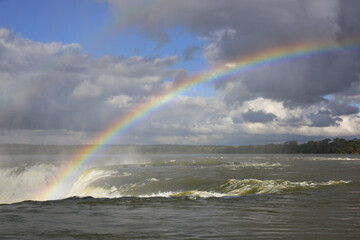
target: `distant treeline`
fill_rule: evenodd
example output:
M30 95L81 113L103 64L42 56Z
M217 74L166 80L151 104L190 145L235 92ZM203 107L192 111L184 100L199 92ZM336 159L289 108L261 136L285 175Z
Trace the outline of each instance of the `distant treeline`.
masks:
M329 154L360 154L360 140L358 139L347 140L339 138L332 139L326 139L319 141L310 141L300 144L295 141L290 141L280 144L252 145L244 146L226 146L204 145L109 145L104 148L104 153L108 154L125 153L144 153L153 154L157 153L170 154L210 154L214 153L229 154L251 154L255 153L260 154ZM0 154L74 154L86 146L84 145L42 145L20 144L2 144L0 147Z
M309 141L305 143L300 144L296 141L288 141L282 144L251 145L249 146L235 146L229 148L233 148L235 153L268 153L291 154L360 154L360 140L358 139L347 140L339 138L332 139L326 139L318 141ZM228 150L231 151L231 149Z

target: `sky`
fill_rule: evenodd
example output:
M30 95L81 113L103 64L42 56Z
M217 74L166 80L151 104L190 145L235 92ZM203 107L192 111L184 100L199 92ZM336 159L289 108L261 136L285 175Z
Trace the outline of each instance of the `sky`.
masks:
M131 1L119 0L0 0L0 143L63 144L81 144L94 143L95 137L109 126L152 98L181 82L223 66L230 66L241 57L279 47L308 41L337 43L343 38L360 39L360 1L354 0L201 0L195 1L135 0ZM123 134L113 140L113 144L196 144L239 145L277 143L293 140L301 142L326 138L358 138L360 133L360 49L313 56L262 67L240 74L235 74L214 83L196 87L177 95L164 106L138 122Z

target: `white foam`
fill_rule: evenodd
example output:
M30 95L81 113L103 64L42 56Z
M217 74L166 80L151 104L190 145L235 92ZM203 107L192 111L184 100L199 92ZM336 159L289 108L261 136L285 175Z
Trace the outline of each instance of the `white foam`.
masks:
M40 197L36 195L40 192L39 191L47 187L54 179L55 174L59 171L59 167L51 164L45 164L29 165L23 164L23 165L11 168L0 168L0 203L11 203L18 202L26 200L36 200Z
M156 182L161 181L159 179L155 178L150 178L146 179L146 181L151 182Z
M359 161L360 159L360 158L350 157L313 157L309 158L305 158L305 160L312 161Z
M113 175L117 175L118 171L115 169L106 169L96 168L93 168L86 170L78 179L74 184L70 192L70 196L92 196L93 191L97 193L93 197L101 197L97 192L101 191L99 189L91 188L90 187L91 184L100 179L108 177ZM127 173L123 173L128 176L132 174ZM88 189L92 189L91 191Z
M171 191L165 192L161 192L149 194L139 195L138 197L146 198L159 197L171 198L172 197L187 197L191 199L204 198L218 197L222 197L226 196L225 194L214 192L206 191L190 190L192 191L178 192Z
M263 163L251 162L243 162L245 163L237 164L233 164L229 165L229 168L232 170L237 170L241 168L249 168L266 169L281 168L286 167L289 165L284 165L280 163L271 163L267 162Z

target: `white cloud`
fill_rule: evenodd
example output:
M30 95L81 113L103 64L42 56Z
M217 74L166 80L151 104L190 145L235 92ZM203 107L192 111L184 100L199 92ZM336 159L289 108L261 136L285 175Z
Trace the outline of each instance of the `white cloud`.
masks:
M89 81L85 81L75 88L72 94L73 97L80 99L88 98L97 97L101 96L102 92L102 87L91 83Z
M5 129L59 130L92 131L101 130L113 121L126 113L130 104L135 105L142 101L156 92L160 92L167 85L166 81L173 79L183 70L172 67L177 61L177 56L170 56L162 58L155 58L133 57L128 58L107 56L97 59L83 52L78 44L43 43L30 40L15 34L9 30L0 28L0 81L1 85L0 106L0 128Z
M116 96L111 96L107 101L108 104L114 105L119 108L127 108L131 106L132 97L125 95L118 95Z

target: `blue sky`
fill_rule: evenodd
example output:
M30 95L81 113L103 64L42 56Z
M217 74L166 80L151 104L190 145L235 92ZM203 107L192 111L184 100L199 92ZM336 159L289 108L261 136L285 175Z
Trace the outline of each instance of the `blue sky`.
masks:
M27 1L16 0L12 1L0 1L1 10L0 20L3 27L10 28L16 32L20 32L24 37L43 42L60 41L64 43L70 43L77 42L82 44L87 48L91 47L91 40L111 23L111 17L109 14L109 9L107 4L99 4L93 1L71 1L67 0L61 1L49 1L43 0ZM93 51L96 49L88 49Z
M185 48L189 45L195 45L200 46L204 43L195 36L190 34L179 27L167 30L170 37L170 42L165 45L161 46L154 40L146 38L134 28L125 29L121 31L117 30L115 25L116 19L111 13L110 7L108 3L100 3L94 0L63 0L59 1L37 0L6 0L0 2L0 23L1 27L9 28L26 38L41 42L61 42L65 44L74 43L78 43L87 51L97 58L105 55L122 56L126 57L139 55L149 57L162 57L170 55L181 55ZM179 66L184 67L190 71L194 72L207 68L206 62L201 57L200 50L193 55L193 60L186 61L182 58L180 58Z
M127 1L107 0L35 0L0 0L0 100L4 106L0 111L0 130L3 144L9 142L70 144L91 142L94 135L138 105L162 91L171 88L174 82L186 80L193 75L209 71L215 66L231 66L233 60L245 55L275 47L307 41L336 41L344 37L360 36L360 18L356 10L360 7L360 1L339 1L305 0L299 1L273 0L215 1L211 0L193 1L188 0L176 1L152 0ZM236 75L208 86L195 88L176 98L163 109L142 122L129 132L126 138L119 138L116 143L152 144L157 143L214 144L258 144L291 140L320 139L324 137L342 137L353 138L359 135L360 70L359 51L349 52L340 52L330 56L320 56L258 69L242 75Z

